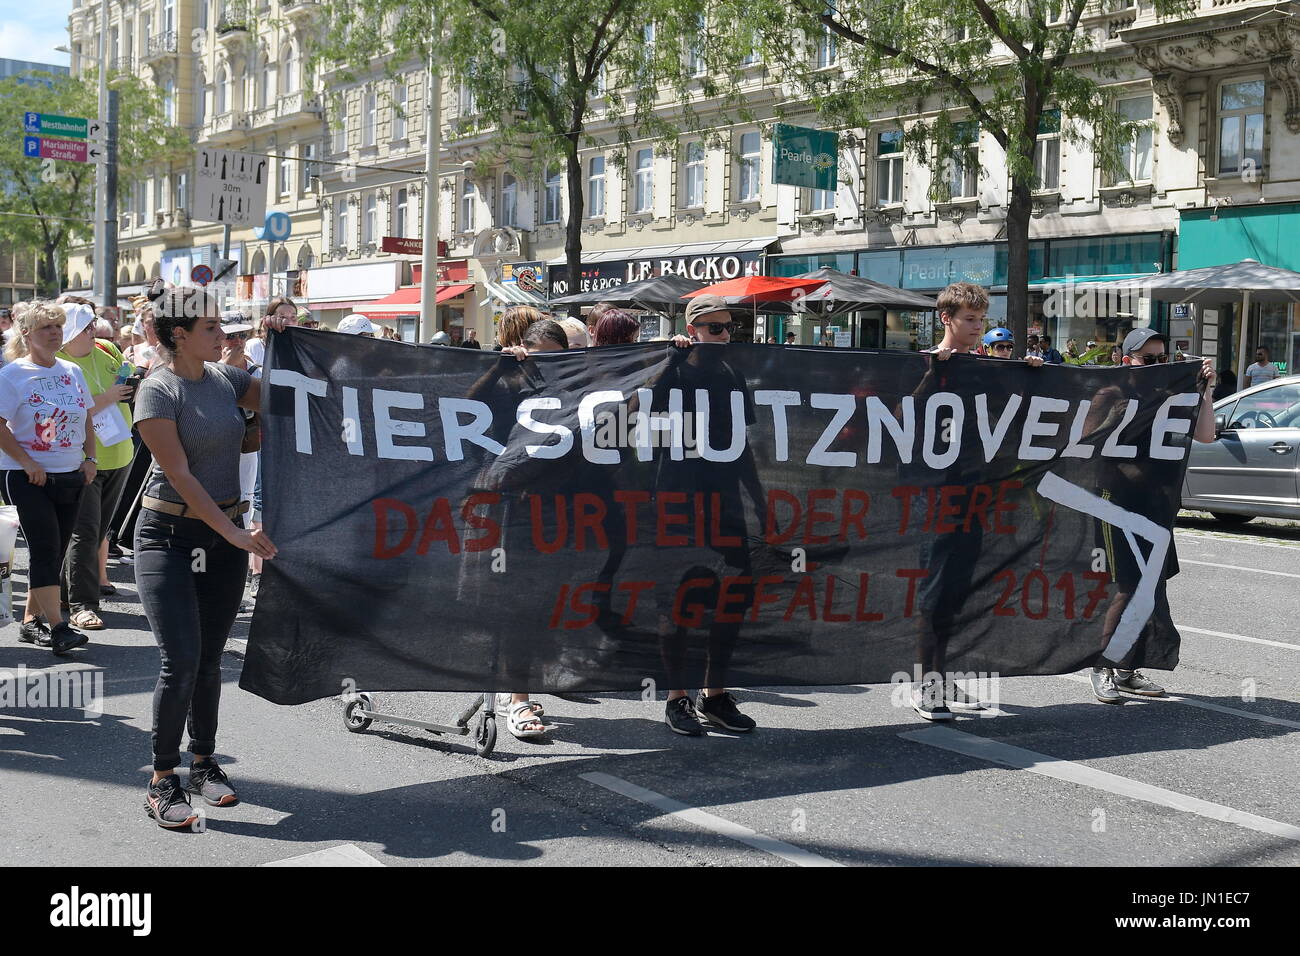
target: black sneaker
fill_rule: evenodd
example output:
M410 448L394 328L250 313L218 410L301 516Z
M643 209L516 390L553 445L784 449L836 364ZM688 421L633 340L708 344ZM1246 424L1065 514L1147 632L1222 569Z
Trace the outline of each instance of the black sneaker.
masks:
M728 691L708 698L702 690L696 700L696 710L702 720L734 732L750 732L756 727L756 722L739 711L734 698Z
M194 813L178 776L173 772L156 783L151 783L148 787L144 806L147 814L161 827L169 829L188 829L198 820L198 815Z
M88 642L88 637L82 632L73 628L65 622L59 622L50 631L52 652L56 655L61 655Z
M38 619L21 622L18 638L19 642L32 644L42 647L50 647L52 643L51 633L46 624Z
M665 720L669 728L676 733L689 736L702 736L705 732L699 721L694 707L688 696L669 700L666 705Z
M231 806L238 803L238 797L224 772L214 760L208 758L201 761L196 761L190 765L189 781L185 789L200 796L211 806Z

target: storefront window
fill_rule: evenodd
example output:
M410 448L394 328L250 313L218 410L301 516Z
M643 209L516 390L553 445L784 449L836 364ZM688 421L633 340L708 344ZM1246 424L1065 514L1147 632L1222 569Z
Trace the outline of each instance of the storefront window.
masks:
M1284 304L1260 304L1258 346L1268 349L1271 360L1278 365L1281 374L1294 374L1293 370L1295 366L1292 354L1295 340L1292 333L1291 306Z
M1074 276L1147 274L1162 271L1164 260L1164 238L1161 233L1148 234L1107 236L1076 239L1058 239L1050 241L1050 274L1057 277Z

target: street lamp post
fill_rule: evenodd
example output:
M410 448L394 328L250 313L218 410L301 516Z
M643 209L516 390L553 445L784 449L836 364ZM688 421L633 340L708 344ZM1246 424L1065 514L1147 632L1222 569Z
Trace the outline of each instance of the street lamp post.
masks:
M103 123L106 140L104 161L95 164L95 204L93 254L94 274L92 295L102 306L115 307L117 303L116 270L117 246L117 147L118 91L108 89L107 74L109 65L107 47L109 8L109 0L101 0L98 45L98 75L97 120Z
M417 342L428 342L437 329L437 304L438 239L440 232L439 162L441 149L441 76L432 57L429 64L428 87L425 112L426 168L424 191L424 222L422 252L421 303L417 335Z

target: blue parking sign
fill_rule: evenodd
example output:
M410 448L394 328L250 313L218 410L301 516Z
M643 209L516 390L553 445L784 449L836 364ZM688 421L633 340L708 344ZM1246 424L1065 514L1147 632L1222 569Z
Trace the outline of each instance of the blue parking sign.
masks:
M24 130L28 133L35 133L40 131L40 114L33 112L24 112Z
M24 154L28 157L38 157L40 154L40 145L41 141L38 137L28 136L24 138Z

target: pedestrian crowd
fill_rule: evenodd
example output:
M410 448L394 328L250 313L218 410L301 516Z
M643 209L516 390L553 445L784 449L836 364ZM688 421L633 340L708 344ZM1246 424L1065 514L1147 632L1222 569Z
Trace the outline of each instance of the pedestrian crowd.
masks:
M88 633L105 628L99 602L116 592L106 570L111 563L133 564L140 602L159 649L160 669L152 704L152 770L144 808L161 827L186 829L196 821L190 794L218 807L238 802L234 786L215 759L223 648L238 613L257 592L261 568L278 553L263 527L260 409L267 334L290 326L317 328L316 319L285 296L274 297L257 316L223 311L203 289L156 285L133 301L133 321L117 326L114 313L76 295L18 304L7 318L5 361L0 370L0 467L5 501L15 508L29 557L28 589L17 640L64 655L87 643ZM529 306L513 306L502 315L495 344L501 356L485 388L542 352L633 344L642 337L637 315L604 302L584 318L556 320ZM737 375L724 361L694 362L691 356L730 343L738 327L724 299L705 293L692 298L685 312L686 332L668 340L669 361L654 390L675 384L686 396L699 396L710 377ZM701 736L707 724L743 733L756 727L724 685L728 658L737 636L720 623L710 635L706 684L694 698L683 685L669 691L664 722L678 735ZM956 282L937 297L943 332L927 382L955 355L980 354L995 359L1017 359L1011 331L987 323L989 296L979 286ZM714 490L719 501L736 503L749 480L744 459L727 475L689 456L682 462L667 462L658 486ZM1115 703L1123 692L1158 697L1163 689L1119 660L1093 670L1093 693L1102 702ZM984 705L947 682L931 680L914 687L911 706L926 720L952 720L950 705L978 709ZM527 740L548 732L543 709L523 688L498 696L498 708L513 735ZM1168 361L1167 339L1151 329L1135 329L1109 351L1111 365L1139 366ZM943 589L961 576L937 586L917 654L924 671L944 674ZM1082 354L1072 339L1061 354L1046 335L1037 335L1018 359L1035 368L1099 352L1093 341ZM1200 370L1203 393L1193 438L1212 442L1215 371L1207 359ZM660 622L663 653L671 681L679 674L683 634ZM396 338L362 314L342 319L335 332L367 338ZM1269 378L1268 354L1262 349L1246 378L1250 385ZM191 759L187 784L176 774L187 729ZM747 575L748 554L727 552L724 561ZM947 560L958 563L964 543L953 541ZM471 329L458 346L483 348ZM738 520L730 503L721 527Z

